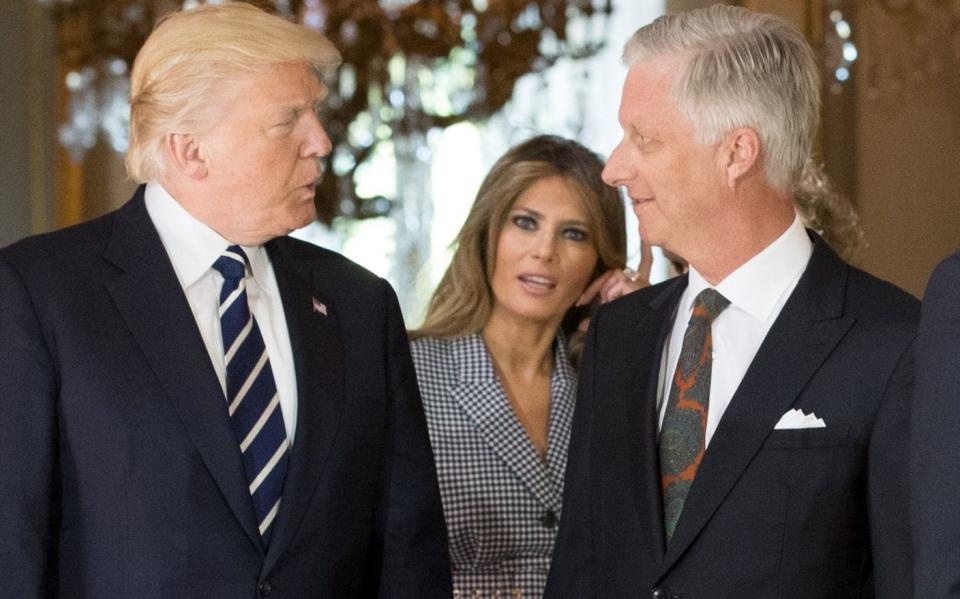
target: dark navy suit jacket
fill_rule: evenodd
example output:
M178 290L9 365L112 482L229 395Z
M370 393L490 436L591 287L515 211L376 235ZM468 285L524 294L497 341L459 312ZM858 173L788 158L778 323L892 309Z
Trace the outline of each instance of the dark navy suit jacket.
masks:
M104 217L63 231L26 239L0 251L0 573L4 596L23 598L56 597L111 599L194 597L204 599L402 597L449 597L451 584L438 486L408 345L396 299L389 285L339 255L284 237L265 244L277 277L294 354L298 391L298 422L280 510L268 551L261 544L237 444L229 424L224 396L183 291L145 207L142 187L127 205ZM314 298L327 306L326 316L312 309Z
M916 597L939 599L960 599L960 251L941 262L933 272L925 293L917 342L917 381L912 425L911 478L911 518L914 530Z
M708 446L670 544L665 544L658 460L657 385L663 346L686 281L686 276L633 293L603 307L590 326L582 368L566 477L563 510L546 596L552 598L795 598L910 597L910 539L906 516L907 429L913 378L912 349L919 309L917 299L842 262L818 237L809 264L748 369ZM795 407L825 420L825 429L774 430L782 414Z

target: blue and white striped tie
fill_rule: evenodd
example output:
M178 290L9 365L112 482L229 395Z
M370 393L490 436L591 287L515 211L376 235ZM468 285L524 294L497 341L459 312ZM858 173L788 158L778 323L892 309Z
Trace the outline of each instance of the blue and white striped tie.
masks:
M283 484L289 459L289 446L276 386L265 345L259 329L249 310L245 285L246 255L239 246L231 244L212 266L225 277L218 304L226 368L226 396L231 424L242 454L243 462L263 543L268 546L273 522L279 509Z

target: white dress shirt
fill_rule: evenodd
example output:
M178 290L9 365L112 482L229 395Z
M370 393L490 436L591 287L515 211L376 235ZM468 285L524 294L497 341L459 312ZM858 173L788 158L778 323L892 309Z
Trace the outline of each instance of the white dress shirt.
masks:
M209 227L192 216L158 183L148 183L145 192L145 202L148 213L161 238L187 299L224 393L226 388L226 372L218 308L223 276L211 266L231 243ZM248 274L246 288L249 305L265 343L277 389L288 440L293 442L297 413L296 378L289 335L275 274L266 251L262 246L242 246L249 259L253 281Z
M813 246L800 220L798 216L779 238L730 274L714 288L731 303L712 323L713 356L705 441L708 445L725 411L764 339L797 284L812 254ZM684 334L692 313L694 300L701 291L712 286L691 266L688 277L688 284L679 301L672 330L664 349L658 395L659 421L662 425L673 376L680 354Z

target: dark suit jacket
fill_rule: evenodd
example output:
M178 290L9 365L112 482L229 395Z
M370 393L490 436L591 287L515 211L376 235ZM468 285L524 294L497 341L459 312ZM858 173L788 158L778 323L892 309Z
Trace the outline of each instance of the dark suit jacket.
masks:
M681 597L687 599L735 597L831 599L874 596L910 597L909 531L906 522L906 436L912 380L912 348L919 303L904 292L843 263L821 240L816 239L812 258L745 375L708 446L670 544L665 547L658 460L657 381L662 352L686 276L629 295L602 308L592 322L583 361L566 476L563 512L546 597L559 598ZM773 430L782 415L795 407L825 420L826 429Z
M912 423L911 448L911 519L914 535L916 597L931 598L960 598L960 251L940 263L932 274L925 293L917 342L917 380Z
M240 599L269 594L271 598L448 597L451 587L438 486L401 315L390 286L339 255L284 237L266 244L277 277L294 354L298 389L298 421L281 506L268 552L261 544L238 448L228 421L224 396L183 291L144 206L142 187L127 205L104 217L63 231L27 239L0 251L0 567L4 596L138 599L183 597ZM326 317L312 310L313 297L327 305Z

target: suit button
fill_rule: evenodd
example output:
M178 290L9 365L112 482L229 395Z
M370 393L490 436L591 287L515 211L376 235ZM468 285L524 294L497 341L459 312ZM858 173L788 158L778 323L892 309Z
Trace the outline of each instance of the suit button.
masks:
M651 599L671 599L671 595L668 589L656 587L651 590Z
M258 591L261 596L267 596L271 594L273 589L272 584L268 581L262 581L258 586Z
M558 523L558 519L555 512L552 510L548 510L541 519L541 524L546 528L551 529L556 527Z

